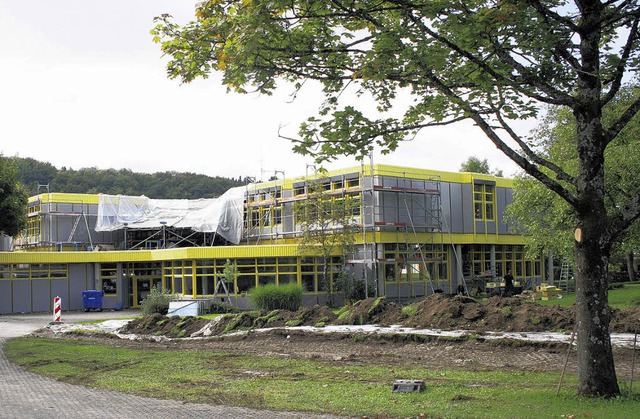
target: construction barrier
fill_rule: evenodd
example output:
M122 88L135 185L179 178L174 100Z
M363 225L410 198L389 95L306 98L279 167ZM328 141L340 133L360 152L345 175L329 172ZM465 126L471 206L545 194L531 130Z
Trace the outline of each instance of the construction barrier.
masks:
M61 322L61 298L57 296L54 299L53 320L55 322Z

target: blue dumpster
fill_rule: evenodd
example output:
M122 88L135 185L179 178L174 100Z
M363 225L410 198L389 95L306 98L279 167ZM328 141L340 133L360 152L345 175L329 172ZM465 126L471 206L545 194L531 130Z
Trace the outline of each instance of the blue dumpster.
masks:
M86 290L82 292L83 298L83 307L84 311L88 311L93 310L102 311L102 299L103 295L102 291L96 290Z

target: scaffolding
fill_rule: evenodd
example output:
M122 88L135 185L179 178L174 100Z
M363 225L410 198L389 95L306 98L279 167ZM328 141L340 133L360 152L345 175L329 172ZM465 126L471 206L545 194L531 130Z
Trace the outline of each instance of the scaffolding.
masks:
M369 191L370 200L363 193L365 206L363 207L364 231L370 232L372 252L366 252L365 256L376 255L371 259L373 272L377 278L376 266L383 267L383 277L386 288L389 277L397 281L396 297L400 299L420 297L435 292L451 291L450 280L448 279L447 254L444 243L440 182L440 178L436 175L419 178L406 172L382 171L375 175L371 169L368 175L363 171L363 191ZM383 249L379 250L375 238L379 232L395 232L397 238L396 243L382 243ZM394 296L392 292L385 291L385 295Z

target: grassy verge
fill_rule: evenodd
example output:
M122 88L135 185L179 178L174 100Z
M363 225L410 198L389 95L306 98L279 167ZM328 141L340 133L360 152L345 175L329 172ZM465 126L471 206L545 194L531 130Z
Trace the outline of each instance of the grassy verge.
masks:
M348 365L317 360L293 360L270 356L242 355L190 350L178 351L122 348L83 342L34 338L18 338L7 342L5 348L8 357L33 372L66 382L146 396L196 402L242 406L264 409L306 411L354 416L417 417L424 413L427 417L460 418L504 417L532 418L547 417L635 417L640 409L640 393L635 392L631 401L586 399L575 396L576 376L566 376L559 398L555 394L560 374L517 371L435 370L397 365ZM395 379L424 379L428 388L422 393L392 393L391 388Z
M628 308L639 303L640 303L640 283L628 283L622 287L609 290L609 303L611 307L621 309ZM567 294L563 294L563 298L559 299L543 300L539 300L539 304L548 306L557 305L564 307L569 307L575 303L575 294L571 293Z

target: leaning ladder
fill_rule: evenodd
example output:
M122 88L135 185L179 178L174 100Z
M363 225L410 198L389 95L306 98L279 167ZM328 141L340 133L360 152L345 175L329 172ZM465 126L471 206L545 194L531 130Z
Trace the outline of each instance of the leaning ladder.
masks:
M571 275L571 269L567 260L565 259L564 259L561 266L561 270L560 274L559 281L561 285L564 285L564 291L568 293L569 292L573 291L570 287L570 283L569 279Z
M233 304L231 302L229 291L227 286L224 280L220 279L219 279L217 283L217 285L213 295L213 299L215 302L215 299L218 295L220 288L223 288L225 295L227 300L225 301L229 304Z

